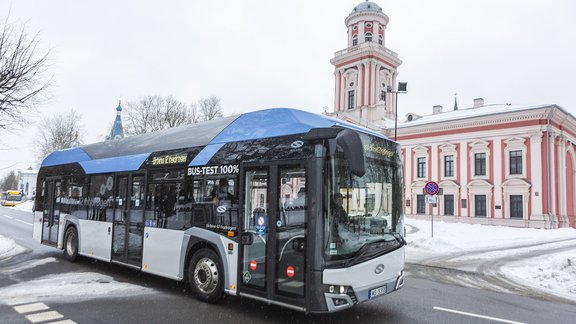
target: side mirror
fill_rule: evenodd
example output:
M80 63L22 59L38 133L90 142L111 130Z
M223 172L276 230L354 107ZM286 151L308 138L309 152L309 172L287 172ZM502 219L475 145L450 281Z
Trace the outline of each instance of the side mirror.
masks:
M348 162L350 169L351 173L357 176L362 177L365 173L365 168L364 149L359 135L355 132L349 129L343 129L336 137L336 141L339 146L343 149L345 157Z

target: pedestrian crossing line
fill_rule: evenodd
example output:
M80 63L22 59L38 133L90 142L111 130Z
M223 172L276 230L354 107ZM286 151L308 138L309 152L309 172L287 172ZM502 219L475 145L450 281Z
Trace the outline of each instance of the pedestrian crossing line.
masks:
M19 313L19 314L23 314L41 311L48 310L49 308L48 306L43 303L32 303L34 304L29 304L18 306L13 307L15 311Z
M14 306L24 304L28 304L36 302L38 300L31 298L12 298L5 302L8 306Z
M77 323L71 320L61 320L63 321L53 322L49 322L45 324L77 324Z
M33 323L50 321L63 318L64 316L61 314L55 311L47 311L49 312L36 313L28 315L26 317L29 321Z

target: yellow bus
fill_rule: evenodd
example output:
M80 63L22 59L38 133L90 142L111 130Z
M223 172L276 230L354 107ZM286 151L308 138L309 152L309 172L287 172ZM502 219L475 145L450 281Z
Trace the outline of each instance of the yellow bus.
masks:
M3 206L15 206L21 203L22 201L22 193L16 190L9 190L1 193L0 204Z

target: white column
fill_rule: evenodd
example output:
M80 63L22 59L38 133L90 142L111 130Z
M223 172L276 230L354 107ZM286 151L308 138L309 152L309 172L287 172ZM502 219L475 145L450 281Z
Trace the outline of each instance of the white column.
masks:
M362 102L361 100L362 94L362 85L364 81L364 79L362 75L362 71L363 65L364 64L360 63L357 65L358 73L358 82L356 94L356 107L360 107Z
M375 77L374 80L374 104L378 104L380 99L379 98L379 93L378 88L379 90L380 79L379 74L378 72L380 68L380 64L379 63L375 63L374 69L374 73Z
M352 34L353 30L352 29L352 25L348 26L348 48L352 47L352 39L353 35Z
M549 134L550 139L549 146L550 163L549 167L550 173L550 185L551 189L548 198L551 207L549 213L555 216L557 215L556 208L556 175L555 171L556 169L555 164L556 166L555 151L555 145L556 135L552 133L553 134Z
M496 138L493 140L494 146L493 162L494 168L493 172L494 176L494 206L498 205L502 208L503 204L502 195L502 183L504 179L502 179L502 170L505 166L502 155L502 138ZM498 219L503 218L502 209L498 209L494 209L494 218ZM504 207L509 209L509 206ZM508 158L507 156L503 158Z
M335 79L335 83L334 90L335 88L334 102L334 106L333 112L339 112L338 100L340 96L340 90L339 83L341 76L341 72L340 70L336 70L334 73Z
M345 102L346 96L345 90L346 88L346 81L344 73L344 69L342 69L341 72L341 76L340 89L339 94L340 92L340 100L341 104L340 108L342 112L346 111L348 109L347 104L346 100Z
M365 42L365 23L366 22L362 21L358 23L358 43L359 45Z
M406 168L406 174L404 174L405 182L404 181L406 195L405 199L411 200L411 206L415 203L412 198L412 176L411 178L413 165L412 160L412 146L405 146L405 161L404 161ZM405 214L410 214L412 207L406 207Z
M542 153L541 146L543 133L539 131L539 132L531 136L530 147L531 156L529 158L531 162L531 186L532 215L530 215L530 220L543 220L543 212L542 197L543 191L542 176L543 166L541 162L542 160Z
M565 145L566 141L565 137L562 136L558 138L556 147L558 151L558 173L559 189L557 194L559 203L559 209L557 212L559 216L559 219L563 218L567 215L566 210L566 150Z
M363 84L362 91L364 100L363 105L363 106L367 105L368 99L369 76L369 64L368 62L364 62L362 63L363 69ZM362 98L360 98L360 102L362 103Z
M460 141L460 150L459 154L460 164L460 169L457 171L460 172L460 199L467 199L467 208L464 209L460 203L461 211L461 216L466 217L470 215L469 211L470 209L470 204L467 187L468 181L468 168L469 170L468 161L468 141Z
M377 99L378 97L376 93L377 91L377 75L376 70L377 72L378 63L374 62L372 63L371 72L372 76L371 81L371 104L375 106L376 105L378 101Z

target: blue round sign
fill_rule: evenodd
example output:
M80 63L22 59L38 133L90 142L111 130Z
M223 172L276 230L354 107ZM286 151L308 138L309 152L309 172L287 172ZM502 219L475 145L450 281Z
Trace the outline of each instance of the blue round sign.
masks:
M435 195L438 193L439 189L439 188L437 183L433 181L429 181L426 183L424 188L426 193L430 195Z

